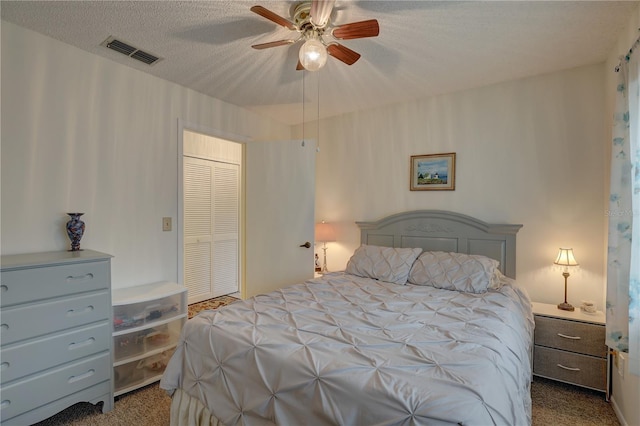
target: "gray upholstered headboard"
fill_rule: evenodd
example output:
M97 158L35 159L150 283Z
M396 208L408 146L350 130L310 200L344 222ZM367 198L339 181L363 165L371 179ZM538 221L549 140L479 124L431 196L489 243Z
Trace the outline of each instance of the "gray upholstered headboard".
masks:
M488 224L472 217L453 212L434 210L416 210L392 215L374 222L355 222L361 229L361 244L395 247L420 247L426 251L441 251L483 255L500 261L500 271L508 277L515 278L516 272L516 234L523 225L497 224Z

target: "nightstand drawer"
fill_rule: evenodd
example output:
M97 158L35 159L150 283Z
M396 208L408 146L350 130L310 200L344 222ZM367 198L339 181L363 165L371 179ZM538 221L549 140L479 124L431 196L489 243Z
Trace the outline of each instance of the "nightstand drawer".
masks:
M606 358L607 348L603 343L605 340L605 327L600 325L565 320L540 316L535 316L535 344L552 348L567 350L573 352Z
M607 364L606 359L571 353L544 347L534 346L534 374L545 377L579 385L603 391L606 389L606 368Z

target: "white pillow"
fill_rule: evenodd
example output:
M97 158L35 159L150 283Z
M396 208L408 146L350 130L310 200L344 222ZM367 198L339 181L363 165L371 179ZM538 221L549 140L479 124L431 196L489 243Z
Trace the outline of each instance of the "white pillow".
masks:
M498 261L481 255L471 255L462 253L442 252L424 252L415 262L409 274L408 282L413 284L431 286L438 288L471 293L484 293L490 288L496 288L500 286Z
M403 285L406 284L409 273L414 262L418 255L422 252L422 248L402 248L382 247L362 244L354 253L348 262L345 272L350 274Z

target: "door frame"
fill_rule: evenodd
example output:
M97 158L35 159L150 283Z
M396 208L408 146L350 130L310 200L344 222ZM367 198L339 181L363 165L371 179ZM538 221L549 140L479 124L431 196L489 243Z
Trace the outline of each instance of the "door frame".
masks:
M194 132L214 137L241 144L245 144L252 141L252 138L227 132L188 122L182 119L178 118L178 144L177 167L178 184L177 203L178 209L177 213L175 227L177 234L177 282L184 286L184 231L183 227L184 221L184 169L183 165L184 153L184 148L183 135L185 130ZM244 224L245 210L244 154L240 167L240 198L239 215L240 219L239 234L239 241L240 245L239 254L239 263L240 267L239 276L240 283L239 290L242 298L244 298L245 292L244 261L244 240L245 228Z

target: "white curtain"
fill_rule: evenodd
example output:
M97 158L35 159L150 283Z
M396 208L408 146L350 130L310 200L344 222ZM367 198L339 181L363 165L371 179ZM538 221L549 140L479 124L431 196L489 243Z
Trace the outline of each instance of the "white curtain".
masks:
M609 226L607 282L607 345L612 348L621 352L628 352L630 373L640 375L640 144L639 137L640 115L639 54L631 52L622 59L619 67L612 137L611 182L609 208Z

